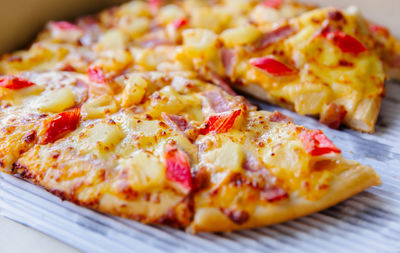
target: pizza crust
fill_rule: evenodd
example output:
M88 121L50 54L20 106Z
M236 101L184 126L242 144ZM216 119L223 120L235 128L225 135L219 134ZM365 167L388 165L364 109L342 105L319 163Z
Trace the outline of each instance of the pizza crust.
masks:
M380 178L371 167L360 165L356 165L355 167L340 174L336 178L331 184L329 192L320 199L316 201L312 201L292 195L288 200L281 201L275 204L269 204L265 206L258 206L247 222L241 225L236 224L233 222L216 207L207 207L196 209L194 219L187 231L194 232L206 232L229 231L250 228L265 226L287 221L325 209L338 203L364 190L369 187L380 184Z

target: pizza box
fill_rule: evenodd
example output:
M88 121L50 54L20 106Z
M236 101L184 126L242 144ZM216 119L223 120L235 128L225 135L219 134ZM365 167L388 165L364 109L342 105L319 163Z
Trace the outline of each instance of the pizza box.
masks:
M31 227L85 252L237 252L400 252L400 87L400 83L388 81L387 86L387 95L383 101L381 111L374 134L364 134L348 129L332 130L318 123L316 119L298 115L290 111L251 99L253 103L266 110L278 110L294 118L295 122L311 128L320 128L342 149L344 157L356 160L373 167L382 178L381 186L371 188L341 203L326 210L288 222L272 226L229 233L200 233L195 235L167 227L161 226L146 225L133 221L99 213L62 200L39 187L18 178L0 172L0 215ZM76 0L27 0L1 2L0 21L0 51L4 52L25 45L46 20L55 19L65 19L94 11L119 1L95 0L80 1ZM400 34L400 23L395 22L395 6L400 7L400 1L394 0L375 1L353 0L369 17L378 22L390 26L395 34ZM335 4L335 6L347 6L350 1L335 1L321 0L322 4Z

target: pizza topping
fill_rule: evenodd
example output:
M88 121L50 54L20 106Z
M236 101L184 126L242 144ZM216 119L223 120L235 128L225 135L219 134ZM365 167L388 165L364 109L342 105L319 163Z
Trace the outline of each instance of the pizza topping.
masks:
M264 199L268 201L269 202L273 202L278 201L284 199L288 197L288 195L286 191L279 187L271 187L269 188L263 189L260 193L261 200L262 199Z
M278 8L282 5L284 0L264 0L262 4L265 6L277 9Z
M234 68L237 58L235 50L226 48L222 48L221 51L221 58L223 65L225 69L225 74L229 76L232 76L234 72Z
M76 72L76 69L72 66L69 64L64 65L63 68L62 66L60 70L62 71L71 72Z
M67 42L73 42L71 43L77 42L82 35L83 35L83 31L76 25L69 22L63 21L59 21L61 22L54 22L50 23L50 25L51 37L60 41Z
M220 76L216 73L212 72L210 73L211 77L212 78L210 78L213 83L214 84L218 87L225 91L226 92L230 95L236 96L237 95L236 93L226 81Z
M87 73L90 81L91 81L99 83L105 83L106 81L105 73L104 72L102 68L97 66L93 66L89 68L88 67Z
M193 129L193 128L186 120L183 116L166 114L167 113L162 112L161 116L167 125L174 130L182 133L183 135L186 130Z
M165 147L164 155L166 162L166 178L172 181L177 182L184 186L185 188L190 189L192 188L192 179L191 170L188 157L184 152L180 150L174 145L167 144Z
M144 40L140 42L140 45L144 48L154 48L158 46L167 45L171 45L172 43L171 41L164 39L156 38L152 38L150 39Z
M158 9L162 6L163 2L163 0L149 0L148 3L150 7L150 8L154 9Z
M257 45L256 50L260 50L264 49L273 43L277 42L291 35L295 32L294 28L288 25L286 25L278 28L272 31L268 32L263 35L262 36L258 42L258 47Z
M285 64L271 57L267 56L267 57L254 58L250 60L250 64L272 75L277 77L282 76L292 75L292 74L296 73L296 71Z
M172 24L175 29L177 30L183 27L188 24L188 20L184 18L180 18L175 20L174 20Z
M283 114L278 111L275 110L269 117L269 119L271 122L286 123L293 122L293 119Z
M346 108L342 105L338 105L334 103L331 103L322 113L320 118L320 122L334 129L338 129L343 120L347 113Z
M199 191L200 190L205 189L210 186L211 176L210 174L205 167L200 167L198 170L194 171L193 182L193 187L195 191Z
M40 136L39 143L42 144L52 143L62 137L66 134L76 129L77 128L81 117L80 112L80 108L75 108L75 109L58 114L43 121L42 126L42 130Z
M390 33L388 29L385 27L375 24L369 24L369 28L372 33L380 33L386 35L384 36L389 36Z
M341 153L340 149L337 148L324 134L321 130L312 130L304 129L300 134L300 138L306 151L313 156L317 156L322 155L333 152L334 153Z
M61 30L73 30L78 29L80 28L76 25L66 21L61 21L57 22L53 22L52 25L54 27Z
M216 115L212 115L207 119L205 124L205 128L201 129L201 134L206 135L204 134L213 133L217 134L220 133L224 133L228 132L229 129L232 128L237 117L241 114L242 110L238 109L233 111L222 113Z
M355 38L341 31L335 31L331 32L329 31L323 33L323 36L332 41L335 45L341 49L341 51L345 53L349 53L358 54L366 51L367 49L362 43Z
M22 137L22 140L26 143L31 143L35 140L36 136L36 131L34 130L30 130L27 134Z
M16 90L28 87L35 85L34 83L29 81L29 80L19 77L10 75L6 75L8 76L4 76L0 77L0 87L3 87L9 89Z
M217 89L214 90L205 92L203 94L207 99L212 109L217 113L225 112L231 110L231 108L228 101L223 95L221 91Z
M269 171L253 154L247 153L245 163L244 161L243 168L250 173L251 173L249 178L251 178L250 182L246 182L251 186L260 190L260 198L267 201L272 202L280 200L288 197L288 193L284 189L280 187L275 185L276 183L276 179Z
M230 220L239 225L241 225L248 221L250 217L250 216L248 213L248 212L241 210L233 210L226 208L220 208L220 211L226 215Z
M336 21L344 21L346 20L342 12L338 10L335 10L331 11L327 13L327 17L331 20Z

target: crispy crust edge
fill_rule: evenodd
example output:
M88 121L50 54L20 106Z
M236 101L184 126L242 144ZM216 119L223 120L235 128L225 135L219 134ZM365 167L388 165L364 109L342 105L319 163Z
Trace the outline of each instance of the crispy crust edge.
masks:
M371 167L357 164L350 169L345 171L337 176L332 183L329 192L317 201L313 201L298 197L292 196L287 200L279 202L275 204L269 204L265 206L258 206L247 222L241 225L236 224L233 222L216 207L209 207L196 209L193 222L187 230L192 233L201 232L213 232L228 231L266 226L287 221L316 212L320 211L336 204L372 186L381 184L379 177Z

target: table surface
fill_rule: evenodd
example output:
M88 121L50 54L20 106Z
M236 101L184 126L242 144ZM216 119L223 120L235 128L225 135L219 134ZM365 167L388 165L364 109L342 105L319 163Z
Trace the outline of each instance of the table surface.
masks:
M67 253L74 253L79 251L64 244L59 241L28 227L8 219L0 216L0 252L27 252L28 248L30 253L44 253L48 252Z
M0 252L24 252L28 250L31 253L44 253L48 252L67 253L74 253L79 251L53 238L33 229L0 216ZM397 10L400 10L400 1L396 0L381 0L383 1L368 0L307 0L302 2L307 2L316 3L324 5L332 5L342 7L353 4L359 7L366 16L374 21L387 26L391 28L394 34L400 35L400 22L398 22Z

